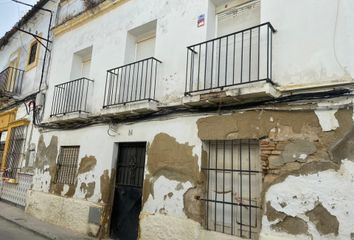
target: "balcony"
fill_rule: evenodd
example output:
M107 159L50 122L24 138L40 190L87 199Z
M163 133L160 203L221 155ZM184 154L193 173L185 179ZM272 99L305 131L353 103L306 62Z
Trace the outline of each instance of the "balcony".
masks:
M88 96L92 95L92 90L93 80L88 79L84 77L64 83L55 85L54 89L53 100L52 104L50 118L51 116L50 122L60 121L65 120L70 120L75 121L84 119L89 112L90 107L88 101Z
M25 71L12 67L8 67L0 73L0 99L13 97L13 96L22 94L21 93L22 83L24 72Z
M213 100L226 103L238 102L255 98L262 98L273 97L277 95L276 91L273 87L272 74L272 41L273 35L276 31L270 23L265 23L250 28L196 44L187 47L187 60L186 73L185 94L186 98L184 100L185 104L196 104L213 103Z
M145 59L112 69L107 71L103 108L105 113L110 114L121 114L125 115L138 114L146 112L157 111L156 89L158 65L162 62L154 57L149 58Z

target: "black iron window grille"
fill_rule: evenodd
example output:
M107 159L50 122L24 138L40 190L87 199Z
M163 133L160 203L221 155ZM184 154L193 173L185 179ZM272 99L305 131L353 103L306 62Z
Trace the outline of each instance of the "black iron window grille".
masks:
M3 95L17 95L21 94L22 83L24 72L25 71L16 68L10 67L8 67L0 73L0 98L2 94Z
M223 141L208 141L203 144L203 148L207 151L207 157L206 166L202 166L202 170L205 174L206 178L206 191L205 196L200 200L205 201L205 208L206 212L205 225L206 229L246 238L255 239L259 229L260 221L259 211L260 207L261 177L262 178L259 156L259 145L257 140L227 140Z
M146 100L149 101L156 101L156 91L157 77L158 65L162 62L154 57L149 58L145 59L119 67L107 71L104 100L103 108L104 108L116 105L125 104L133 102L142 101Z
M219 89L223 90L224 88L247 83L263 81L272 82L272 35L276 32L272 25L268 22L260 25L213 39L187 47L186 81L185 86L185 95L197 92L215 89Z
M76 179L77 170L78 164L79 151L80 147L78 146L62 146L60 149L57 166L57 172L55 180L56 183L69 184L74 184Z
M25 142L25 131L27 127L25 126L19 126L21 127L16 127L11 129L10 134L10 143L8 151L6 158L6 166L5 171L3 175L4 177L9 178L15 179L17 175L18 170L20 169L19 166L22 154L23 154L23 149Z
M88 98L94 81L83 77L81 78L64 83L55 85L51 110L51 116L63 115L76 112L81 113L88 113L89 111L88 102Z

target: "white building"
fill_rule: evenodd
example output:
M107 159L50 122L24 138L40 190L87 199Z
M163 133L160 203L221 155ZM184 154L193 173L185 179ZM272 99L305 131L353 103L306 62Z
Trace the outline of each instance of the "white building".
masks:
M127 239L235 239L243 238L262 239L351 239L354 235L353 217L354 205L353 181L354 169L352 145L353 137L353 100L351 93L353 85L354 63L353 51L354 3L349 0L308 0L296 1L284 0L236 1L214 0L121 0L93 1L68 0L58 3L56 24L52 31L53 41L44 107L39 111L43 116L38 132L34 131L30 144L35 145L35 153L33 185L27 196L26 211L42 220L94 236Z
M51 41L47 38L51 38L50 28L54 26L54 11L57 5L54 1L42 0L37 2L33 8L29 7L29 10L18 23L0 39L0 159L1 163L0 174L1 178L0 185L0 198L16 204L25 207L27 190L31 187L34 170L34 163L36 155L36 145L32 145L33 137L38 135L38 129L34 127L32 120L34 105L36 97L41 98L40 90L46 89L47 83L47 71L50 55ZM40 117L40 110L42 106L40 105L36 107L35 114Z

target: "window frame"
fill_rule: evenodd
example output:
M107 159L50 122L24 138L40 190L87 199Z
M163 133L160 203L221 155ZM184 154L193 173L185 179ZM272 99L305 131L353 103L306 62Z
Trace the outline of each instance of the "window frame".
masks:
M233 140L209 140L203 141L202 148L206 153L206 158L202 163L201 170L205 176L204 189L205 189L204 196L200 199L203 203L205 215L203 226L206 230L219 232L233 236L240 237L253 238L259 233L261 222L261 202L262 180L261 152L259 139L235 139ZM220 225L220 217L221 216L222 222ZM242 219L246 220L243 224ZM244 208L244 214L241 213ZM244 197L241 193L245 193ZM231 222L231 226L227 224Z
M26 64L25 71L28 71L32 69L37 66L38 62L39 55L40 49L40 44L38 40L34 38L30 43L28 50L28 54ZM29 63L30 58L31 54L32 45L37 44L35 57L33 62ZM41 37L42 34L39 34L37 35Z
M2 118L7 119L5 125L1 127L0 128L0 132L7 131L7 134L2 159L0 159L1 163L1 167L0 171L4 172L5 170L5 166L7 166L7 157L9 153L11 142L10 143L11 137L11 132L14 128L24 126L28 127L27 126L31 123L27 120L15 120L15 115L17 111L17 109L15 109L10 111L3 114L0 114L0 118ZM3 177L4 181L11 183L16 183L16 178L7 178ZM26 131L24 140L26 143L26 137L27 133ZM20 158L19 163L22 162Z
M62 145L64 146L60 146L60 149L57 162L57 165L55 177L53 182L56 184L66 184L71 185L75 184L75 183L77 179L77 174L79 161L80 149L80 145ZM74 159L66 159L64 158L69 156L65 156L66 153L65 152L66 149L71 149L75 151L73 154L76 154L69 157L75 157L73 165L71 161ZM63 170L65 169L63 167L66 161L69 161L70 166L65 166L67 170Z

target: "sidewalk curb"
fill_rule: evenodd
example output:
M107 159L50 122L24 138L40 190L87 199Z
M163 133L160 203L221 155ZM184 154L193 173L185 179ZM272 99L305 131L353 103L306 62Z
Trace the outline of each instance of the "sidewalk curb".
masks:
M5 216L0 215L0 219L1 218L16 225L33 233L37 235L41 235L40 236L45 238L48 239L53 240L57 240L57 238L50 236L47 235L41 232L35 230L24 225L19 223L16 221L9 218L3 217Z

